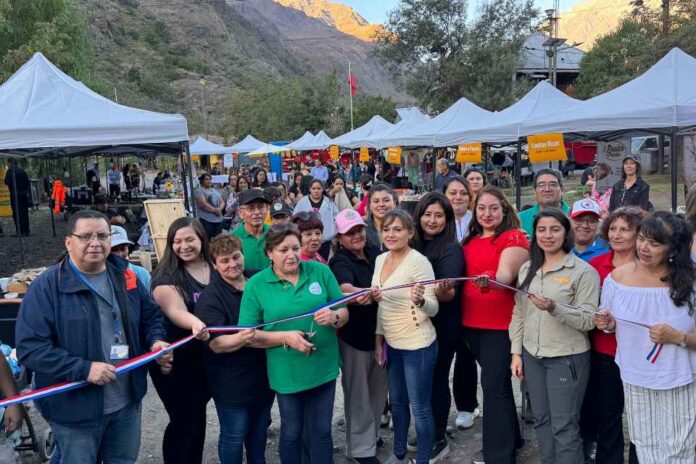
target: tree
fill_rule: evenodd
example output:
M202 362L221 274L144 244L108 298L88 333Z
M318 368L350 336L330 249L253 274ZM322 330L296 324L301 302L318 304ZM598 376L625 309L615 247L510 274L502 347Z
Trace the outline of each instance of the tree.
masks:
M91 78L91 51L86 22L81 12L77 10L70 0L0 0L0 82L6 79L36 52L40 51L65 72L77 79L89 82Z
M525 81L516 86L511 83L521 55L521 48L525 38L532 30L532 24L538 13L531 0L504 0L483 2L476 21L467 21L467 2L463 0L402 0L398 7L391 12L383 33L377 36L378 46L376 56L387 65L406 91L416 97L420 105L437 111L442 110L463 96L489 109L498 110L510 105L530 87Z
M377 115L381 116L390 122L394 120L396 116L396 104L392 99L379 96L374 96L364 95L355 99L353 107L354 117L354 127L358 127L369 121L373 116ZM344 132L351 129L346 126Z

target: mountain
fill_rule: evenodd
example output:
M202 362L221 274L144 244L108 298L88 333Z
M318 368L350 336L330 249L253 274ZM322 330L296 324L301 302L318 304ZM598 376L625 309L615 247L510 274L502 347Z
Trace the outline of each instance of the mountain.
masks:
M276 2L287 7L302 11L308 16L322 21L328 25L344 33L358 38L365 41L373 41L375 33L383 30L382 26L378 24L370 24L360 15L350 7L341 3L323 0L273 0Z
M586 0L576 4L569 10L560 14L559 35L567 40L568 44L581 43L580 48L586 51L592 47L597 39L616 30L622 18L629 14L632 8L629 1L625 0ZM662 0L644 0L645 7L656 8L660 6Z
M335 70L341 82L346 81L348 61L358 81L360 93L394 97L399 103L409 98L397 90L388 73L371 55L374 45L337 28L366 31L369 26L365 20L347 7L318 0L300 1L297 6L305 6L310 12L328 11L320 17L312 17L299 9L281 4L292 0L72 0L86 13L95 52L95 73L102 81L102 93L111 98L117 96L120 103L160 111L175 111L184 114L195 129L214 129L224 116L225 96L235 89L244 88L253 78L306 79L319 78Z

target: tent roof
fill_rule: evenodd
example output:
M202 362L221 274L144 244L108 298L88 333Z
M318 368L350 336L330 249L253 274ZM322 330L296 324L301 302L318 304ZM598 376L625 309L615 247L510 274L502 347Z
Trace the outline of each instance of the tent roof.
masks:
M394 145L398 145L403 134L410 134L415 129L430 119L430 116L423 114L418 108L414 108L402 109L400 115L402 119L391 127L372 136L366 141L366 145L370 147L379 149Z
M251 135L247 135L244 139L228 148L235 153L248 153L253 151L265 144Z
M454 146L462 143L473 142L499 143L516 141L520 135L520 125L527 120L569 110L582 102L568 96L545 81L539 83L522 98L511 106L499 112L491 113L485 118L469 126L456 127L452 130L442 131L435 136L435 146Z
M477 106L465 98L461 98L455 103L443 112L415 127L406 128L398 134L398 140L396 136L390 138L392 144L397 144L403 146L433 146L435 139L437 133L451 131L463 127L468 127L485 118L489 117L492 113Z
M252 157L260 157L267 154L272 153L276 153L288 151L292 150L286 147L288 146L281 146L275 145L268 143L266 143L251 152L249 152L247 156Z
M297 148L300 150L322 150L326 149L333 144L333 140L322 130L315 136L310 140L302 144Z
M696 59L675 47L664 57L644 73L624 85L580 103L575 107L562 112L535 118L523 123L521 131L522 135L550 132L579 133L602 132L638 129L682 128L696 125L696 86L693 81L696 74Z
M377 114L371 118L367 123L353 130L334 139L332 144L352 149L361 147L364 140L372 135L394 126L393 125Z
M294 141L286 145L285 147L292 150L296 150L303 144L311 140L315 137L310 131L306 131L301 137Z
M4 109L0 114L0 150L36 148L49 148L178 143L188 141L187 121L182 115L157 113L119 105L96 93L83 84L71 78L56 67L42 53L37 53L0 87L0 107Z
M193 155L212 155L225 154L234 153L229 148L209 141L202 136L198 136L194 143L190 145L189 152Z

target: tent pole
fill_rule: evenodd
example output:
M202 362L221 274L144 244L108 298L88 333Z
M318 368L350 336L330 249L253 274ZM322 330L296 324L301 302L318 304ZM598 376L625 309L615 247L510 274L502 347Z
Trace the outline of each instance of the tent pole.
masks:
M16 227L17 237L19 242L20 252L20 264L23 268L24 264L24 254L25 250L23 245L22 234L20 223L19 200L17 192L17 188L16 175L17 164L16 160L9 160L12 165L12 179L14 198L13 211L13 215L16 221L15 223Z
M671 197L672 211L675 212L677 211L677 185L678 171L677 162L678 158L677 153L678 149L677 144L677 128L673 126L671 133L671 158L670 162L671 180Z
M521 207L521 190L522 186L521 179L521 154L522 138L518 137L517 143L516 158L514 166L515 173L516 193L515 191L516 198L515 202L517 211L519 212Z
M52 235L54 238L56 237L55 220L53 212L51 206L51 199L50 197L48 200L48 211L50 216L52 229ZM47 157L46 160L46 178L48 182L49 174L49 161ZM52 197L52 189L50 186L50 181L49 183L49 192L47 193L51 194L51 198Z
M189 142L187 141L182 144L183 148L184 147L186 155L185 156L188 161L189 175L188 179L190 190L189 194L191 199L194 194L193 169L193 161L191 155L189 151ZM190 210L193 217L197 217L197 211L196 206L194 201L190 200Z
M186 148L182 142L180 145L181 149L179 155L179 164L181 167L181 184L183 188L184 200L186 209L190 211L189 204L188 196L188 192L186 186L187 177L186 174L186 163L185 156Z

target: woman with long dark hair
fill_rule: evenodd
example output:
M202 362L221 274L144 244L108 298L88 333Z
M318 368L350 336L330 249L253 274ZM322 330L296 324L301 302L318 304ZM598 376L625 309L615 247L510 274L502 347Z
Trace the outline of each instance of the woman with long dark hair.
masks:
M520 289L530 294L517 293L509 330L512 356L511 371L516 378L526 380L534 417L542 464L572 464L584 462L583 444L580 434L580 413L590 370L589 338L587 332L594 327L593 314L597 309L599 293L599 276L593 268L573 253L574 241L570 221L560 209L548 208L539 212L535 218L529 261L522 265L519 271Z
M633 156L625 157L622 163L621 179L615 183L612 189L609 206L609 212L617 208L628 206L634 206L642 208L646 211L650 210L649 196L650 185L643 180L641 176L641 168L640 159Z
M168 342L176 341L192 333L200 340L207 340L209 336L205 324L193 314L195 304L203 290L210 282L212 267L208 252L208 238L198 219L183 217L175 220L169 227L164 254L153 274L152 283L152 295L164 315ZM194 464L201 462L205 437L206 421L206 406L211 397L203 367L202 344L194 341L176 350L172 372L164 376L157 367L149 369L152 380L171 420L165 429L162 446L164 463Z
M237 193L241 193L242 191L247 190L251 188L251 183L249 179L246 175L240 175L237 180L236 189Z
M638 460L642 464L674 462L696 462L696 381L696 321L695 316L696 266L690 257L692 231L685 220L670 212L658 212L640 221L636 246L637 260L617 268L605 279L602 291L601 311L595 318L598 329L615 331L617 344L616 359L623 381L629 436L636 447ZM639 322L648 325L649 329L627 321Z
M487 185L487 180L484 172L477 168L468 168L465 172L463 177L469 182L469 192L471 196L470 202L472 210L475 202L476 198L481 190Z
M254 176L253 183L253 188L259 188L263 189L271 186L271 182L268 180L268 176L266 170L260 167L256 172Z
M384 251L382 246L381 227L384 216L389 212L398 206L398 198L394 188L382 182L372 185L367 194L367 202L368 216L366 221L367 227L367 237L368 243L379 248Z
M304 176L301 171L296 171L293 177L293 181L289 189L289 196L293 203L293 205L296 205L304 195L301 187Z
M449 374L456 347L461 335L460 315L461 301L461 285L443 281L434 288L439 305L439 312L430 319L435 328L438 345L438 352L433 376L432 397L432 408L435 426L435 432L430 461L434 462L442 459L450 452L446 437L446 431L451 403L451 395L449 385ZM413 241L413 248L421 253L431 262L436 279L446 279L464 276L464 259L456 238L456 233L453 208L445 196L438 192L430 192L423 196L416 206L413 214L416 232Z
M474 462L515 463L515 450L522 445L509 368L510 362L510 340L508 331L514 304L514 295L510 290L490 285L491 278L508 285L514 285L521 265L527 260L529 243L524 232L520 228L519 218L501 190L493 186L485 186L476 198L473 217L469 227L469 233L462 245L467 276L478 277L475 281L465 281L463 287L461 323L464 329L464 339L481 366L481 383L486 412L483 417L483 453L475 455Z
M465 238L468 233L469 224L473 216L472 212L469 209L472 199L469 182L464 178L460 176L454 176L447 179L443 186L442 193L446 196L454 211L454 220L456 228L456 238L459 243Z

